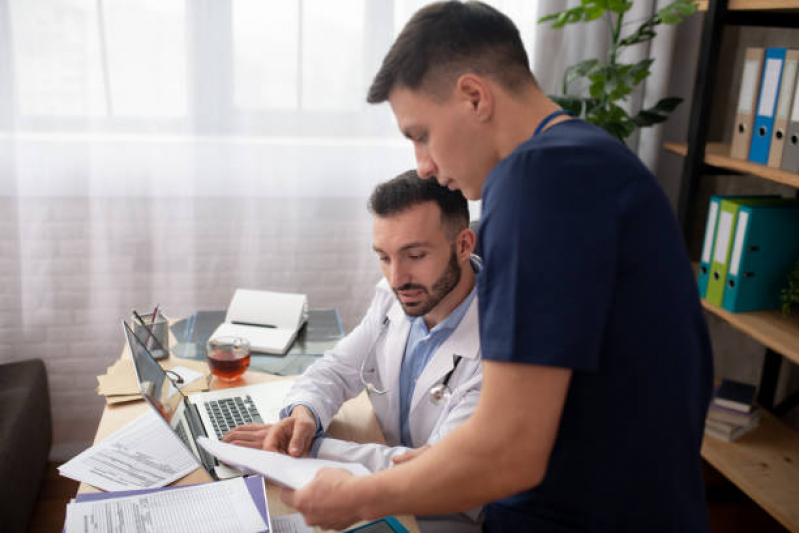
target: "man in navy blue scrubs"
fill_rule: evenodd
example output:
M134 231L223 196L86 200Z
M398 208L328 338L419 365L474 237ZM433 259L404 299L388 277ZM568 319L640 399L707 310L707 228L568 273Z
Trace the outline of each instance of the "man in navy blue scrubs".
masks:
M367 478L354 478L339 470L325 470L304 490L284 493L284 500L300 509L310 523L340 527L359 519L402 513L425 514L455 511L486 503L486 531L705 531L707 520L699 453L712 379L711 348L687 254L669 203L654 177L625 146L592 124L568 116L541 92L531 72L517 29L507 17L482 3L445 2L418 11L394 43L369 91L370 103L389 101L401 131L414 145L419 175L463 192L468 199L484 199L479 239L485 265L478 279L481 340L484 360L484 385L480 401L470 420L435 446L399 466Z

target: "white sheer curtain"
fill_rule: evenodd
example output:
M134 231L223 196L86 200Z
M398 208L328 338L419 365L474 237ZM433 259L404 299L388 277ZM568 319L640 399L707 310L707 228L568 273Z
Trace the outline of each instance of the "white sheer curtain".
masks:
M426 2L410 0L194 0L4 0L8 28L6 60L12 100L6 123L15 140L14 180L6 172L0 193L22 196L63 195L172 197L177 196L361 196L376 183L412 165L410 146L398 134L388 107L365 104L365 92L393 38L414 11ZM493 2L519 19L519 25L528 36L535 31L535 2L518 0Z
M147 309L159 303L170 317L226 307L236 287L306 292L312 307L338 307L346 330L352 330L367 306L380 273L371 249L371 224L364 202L375 184L415 166L411 146L398 133L389 107L365 104L366 88L399 30L423 0L0 0L0 362L37 357L44 359L49 371L54 421L54 458L65 459L91 442L103 403L94 393L96 378L117 358L123 341L118 322L134 308ZM528 0L491 1L515 20L528 44L534 43L537 4Z

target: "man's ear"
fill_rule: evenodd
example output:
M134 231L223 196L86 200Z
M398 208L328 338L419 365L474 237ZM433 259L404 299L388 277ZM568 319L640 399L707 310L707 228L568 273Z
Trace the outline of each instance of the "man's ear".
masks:
M484 78L475 74L462 74L456 82L455 92L462 102L470 106L476 117L481 121L485 121L489 119L493 113L494 105L494 98L489 86Z
M467 260L474 251L476 242L476 235L471 229L465 228L458 235L456 239L456 247L458 258L461 261Z

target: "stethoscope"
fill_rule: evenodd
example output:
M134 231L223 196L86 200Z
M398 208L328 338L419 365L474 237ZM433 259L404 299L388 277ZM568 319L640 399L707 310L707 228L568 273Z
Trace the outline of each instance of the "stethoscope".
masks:
M441 383L434 386L430 389L429 394L431 402L438 405L442 400L446 400L450 398L452 393L448 384L463 356L457 355L454 360L453 368L448 372ZM360 378L361 382L367 391L379 395L385 395L391 390L387 388L381 389L366 380L364 376L364 372L366 363L365 357L360 368ZM368 353L372 353L376 347L377 343L381 340L388 328L389 321L389 317L384 317L381 332L373 343Z

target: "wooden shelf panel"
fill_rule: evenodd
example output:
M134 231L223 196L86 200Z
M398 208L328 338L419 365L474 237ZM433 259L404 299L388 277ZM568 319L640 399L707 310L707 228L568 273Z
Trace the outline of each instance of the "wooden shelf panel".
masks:
M705 163L708 165L758 177L793 187L799 188L799 174L789 172L755 163L729 157L730 145L725 143L708 143L705 152ZM664 149L683 156L687 156L687 143L664 143Z
M761 11L774 11L799 10L799 0L729 0L728 10L733 11L750 11L754 10ZM696 2L699 4L698 11L708 11L709 0L700 0Z
M721 318L737 329L745 333L762 344L784 356L793 362L799 365L799 317L795 311L789 318L783 318L779 310L758 311L743 313L731 313L721 308L715 306L703 300L702 304L704 308Z
M799 532L799 434L765 411L760 426L737 441L730 443L705 435L701 451L701 456L728 478L732 482L773 516L790 531Z

